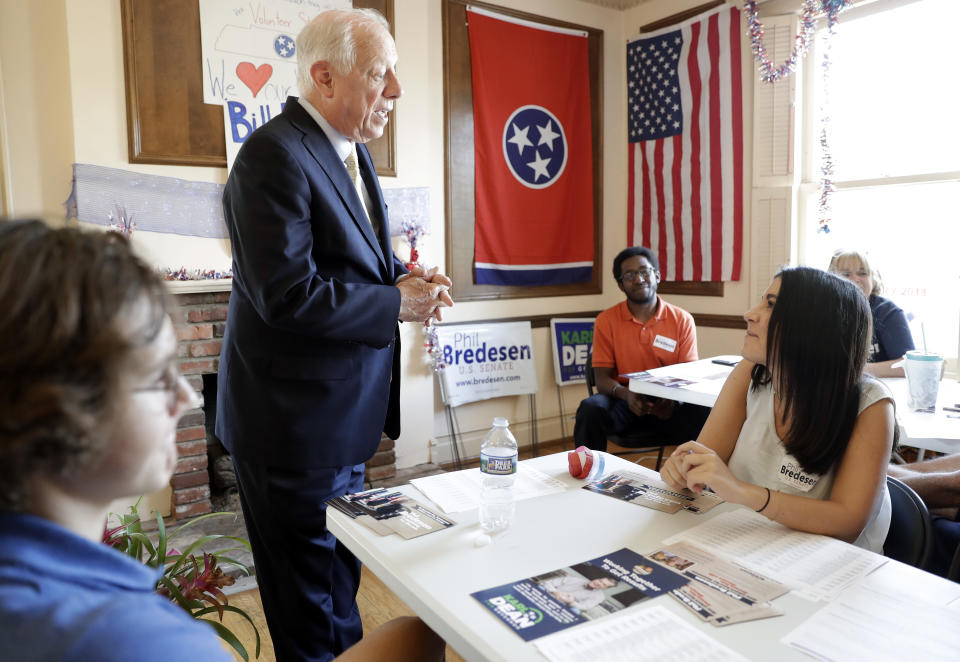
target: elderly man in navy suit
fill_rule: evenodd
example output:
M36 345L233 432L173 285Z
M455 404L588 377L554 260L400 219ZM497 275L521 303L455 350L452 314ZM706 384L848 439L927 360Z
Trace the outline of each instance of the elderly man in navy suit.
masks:
M384 18L371 10L323 11L297 37L299 99L289 97L282 114L251 134L239 152L225 187L223 204L232 244L234 279L218 377L217 434L232 454L267 620L279 661L330 660L363 636L355 599L361 564L325 527L326 500L363 488L364 462L374 454L383 432L394 438L399 435L399 321L422 322L440 318L439 307L451 305L449 279L435 271L407 270L390 249L387 211L366 142L381 135L402 89L395 70L397 51Z

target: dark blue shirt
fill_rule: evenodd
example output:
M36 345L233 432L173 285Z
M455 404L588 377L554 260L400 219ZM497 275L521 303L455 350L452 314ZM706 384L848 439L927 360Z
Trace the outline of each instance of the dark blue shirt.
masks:
M915 348L911 333L909 329L906 317L902 309L888 299L872 294L869 299L873 321L873 337L868 362L881 362L901 358L907 351Z
M170 662L176 660L202 660L206 662L233 662L212 629L198 622L177 606L153 592L159 572L107 546L83 538L47 520L29 515L0 512L0 660L22 662L40 661L89 662Z

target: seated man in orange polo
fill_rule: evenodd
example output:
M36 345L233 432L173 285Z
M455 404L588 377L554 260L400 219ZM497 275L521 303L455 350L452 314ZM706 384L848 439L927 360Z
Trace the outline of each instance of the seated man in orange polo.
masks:
M694 321L689 313L662 300L657 293L660 276L657 257L649 248L631 247L620 252L613 261L613 274L626 300L602 312L595 322L593 341L592 364L598 393L582 401L577 411L574 433L576 444L597 450L606 450L607 435L640 432L648 434L651 445L663 441L680 443L697 438L710 409L634 393L626 387L627 380L618 375L697 360L697 345Z

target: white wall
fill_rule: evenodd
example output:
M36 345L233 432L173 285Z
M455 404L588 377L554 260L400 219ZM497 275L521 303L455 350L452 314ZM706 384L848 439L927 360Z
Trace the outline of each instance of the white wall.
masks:
M0 0L0 82L6 104L5 124L10 156L5 173L13 200L12 215L43 214L63 218L61 203L69 193L73 161L200 181L223 183L227 172L222 168L137 165L127 163L126 118L119 0ZM645 23L699 4L700 0L653 0L625 13L573 0L513 0L502 5L603 30L603 218L603 293L599 295L459 303L444 318L453 322L597 310L613 305L621 296L609 272L609 260L626 245L625 41ZM395 0L396 39L400 56L399 70L405 93L397 107L398 177L381 179L383 187L430 187L432 233L420 242L423 261L444 265L443 102L441 0ZM448 433L434 387L434 378L422 358L422 331L414 325L403 324L403 433L396 446L399 467L446 457L446 448L434 449L430 443ZM223 241L163 236L138 231L134 236L138 249L158 266L219 267L227 252ZM541 440L560 437L560 420L547 329L534 332L540 390L537 401ZM505 414L514 422L522 444L528 433L524 422L529 420L526 398L509 398L460 407L458 417L462 429L470 440L485 432L493 415ZM742 283L727 283L724 298L669 296L670 301L696 313L741 314L747 307L750 260L746 254ZM699 331L701 355L738 352L742 332L707 328ZM564 411L571 416L586 388L571 385L563 390ZM745 123L751 123L752 91L745 88ZM749 44L745 39L744 80L751 81ZM745 158L744 182L751 181L750 158ZM751 154L751 132L745 131L746 154ZM745 236L749 237L749 213L746 209Z
M67 30L64 1L25 2L21 0L0 0L0 58L5 116L0 118L4 125L7 160L3 168L4 184L11 203L10 213L63 217L63 204L69 192L70 170L65 166L73 160L73 132L70 118L71 100L71 83L68 70Z

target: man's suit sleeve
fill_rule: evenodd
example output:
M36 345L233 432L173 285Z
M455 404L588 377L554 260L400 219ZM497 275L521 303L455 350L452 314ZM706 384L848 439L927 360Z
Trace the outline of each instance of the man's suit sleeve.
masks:
M313 222L343 222L341 217L348 214L334 188L315 161L306 165L317 169L312 186L310 176L292 154L290 147L262 131L249 137L235 162L224 193L224 211L230 231L238 283L248 295L259 316L271 327L339 341L355 341L381 348L393 340L400 306L400 291L391 283L384 283L378 271L378 258L367 246L344 232L336 264L323 265L323 277L315 261ZM313 219L319 208L332 218ZM326 194L331 200L320 200L318 193Z
M408 273L409 273L409 270L404 262L400 258L393 254L393 264L394 282L396 283L397 280Z

